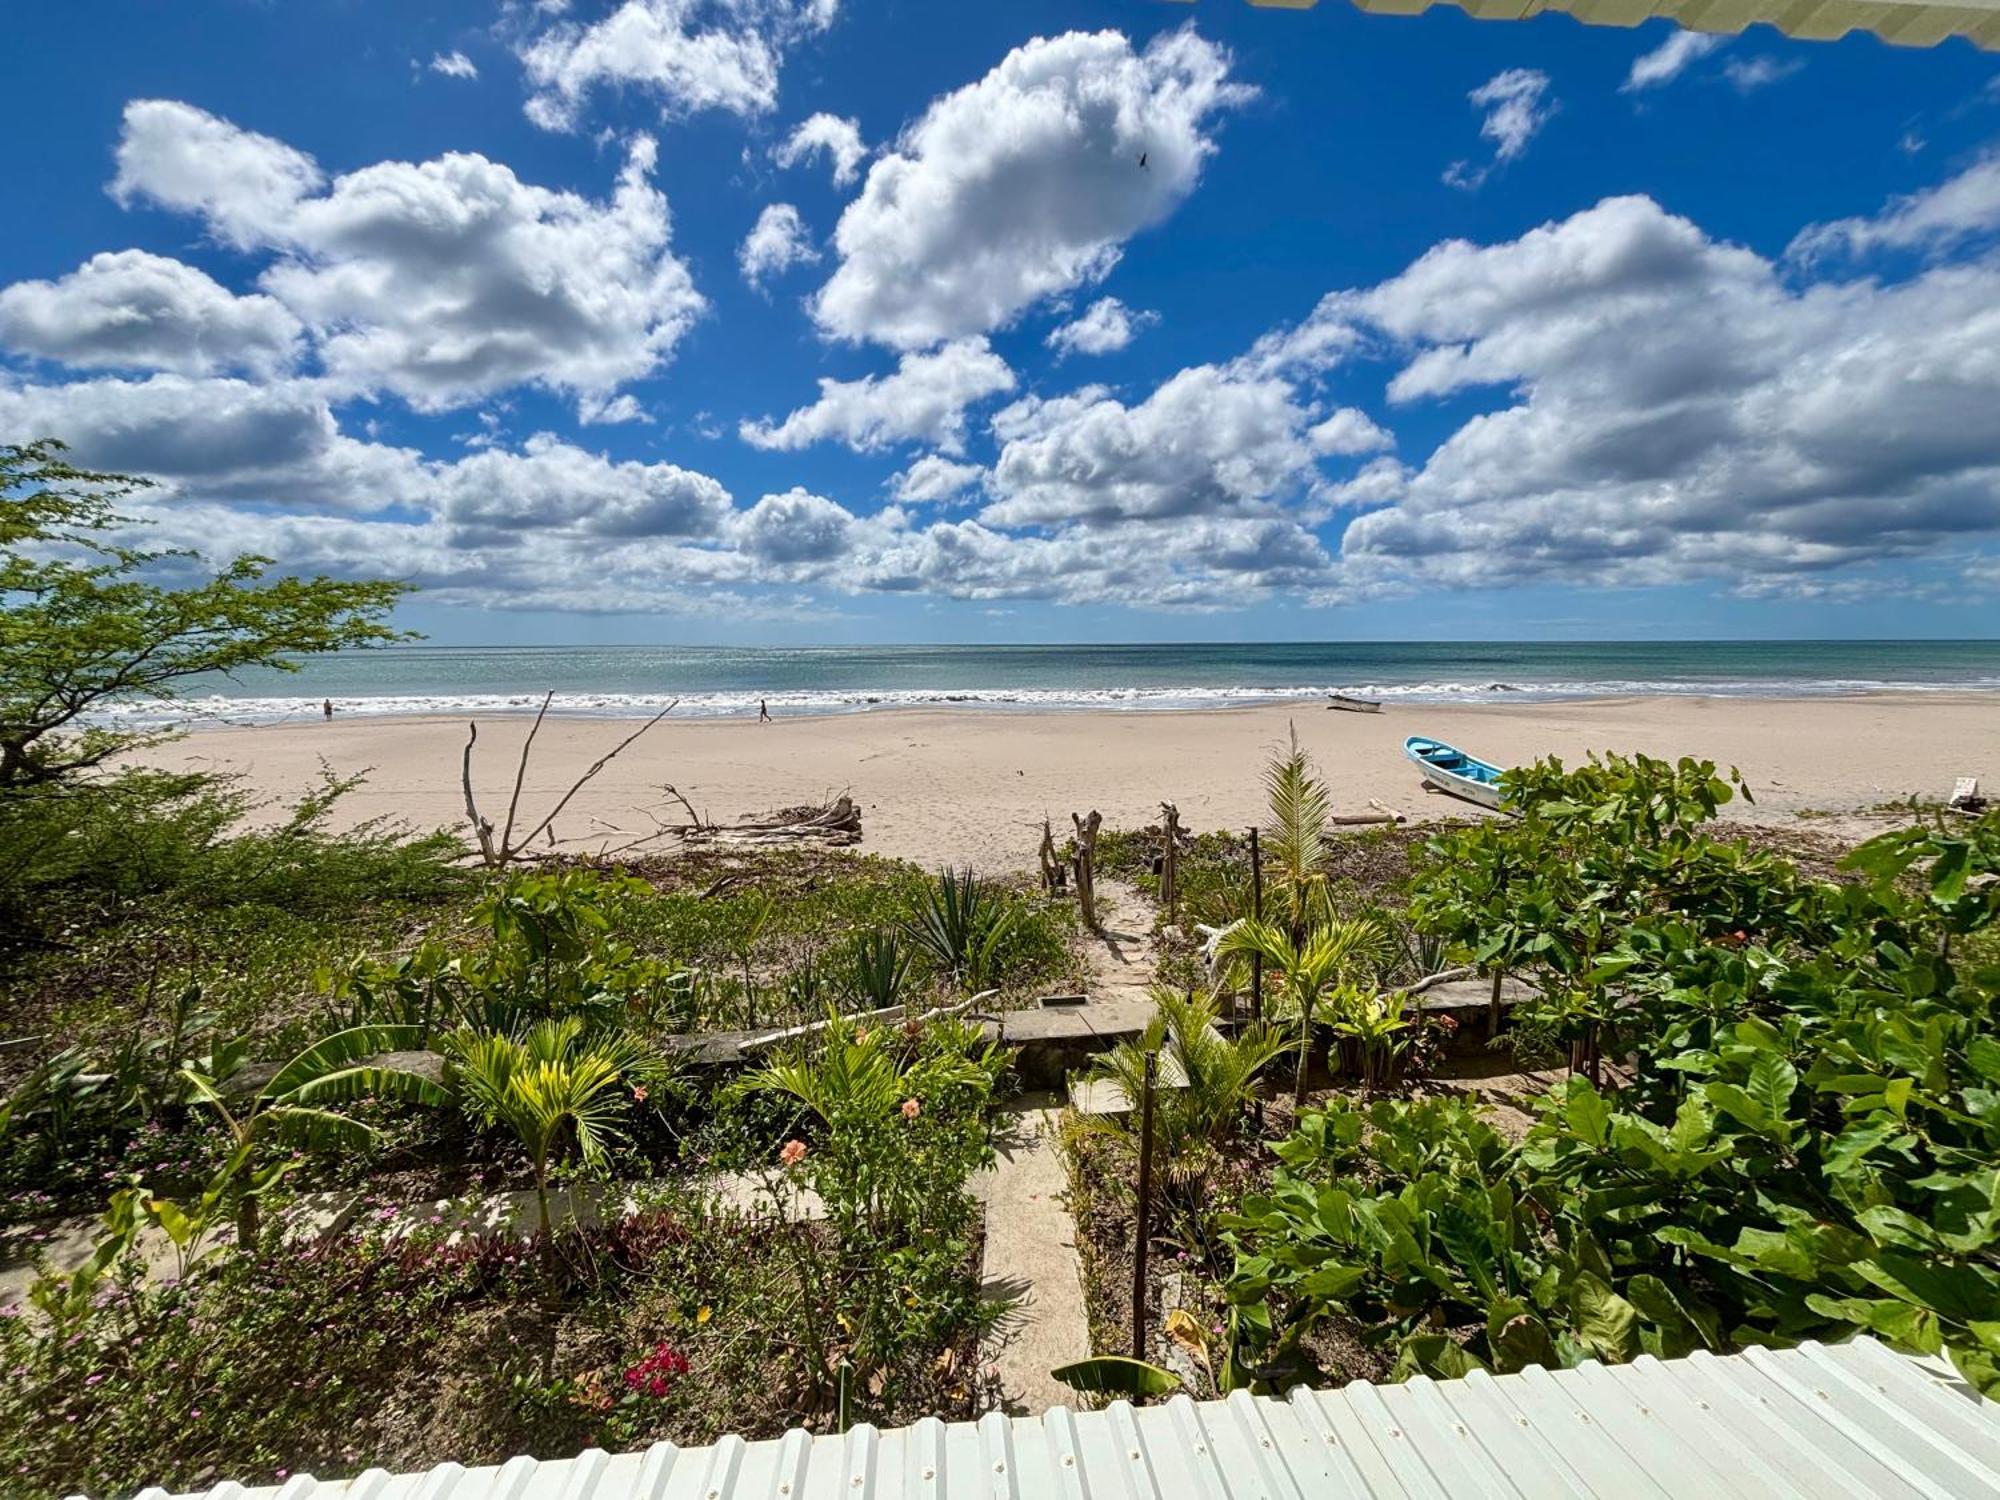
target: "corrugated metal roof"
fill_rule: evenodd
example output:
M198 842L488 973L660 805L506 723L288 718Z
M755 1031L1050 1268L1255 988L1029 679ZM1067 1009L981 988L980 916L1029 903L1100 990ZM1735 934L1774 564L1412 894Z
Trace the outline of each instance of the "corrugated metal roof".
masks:
M1897 1355L1870 1339L1850 1343L1551 1371L1297 1391L1285 1400L1247 1396L1081 1413L1055 1408L1035 1418L991 1414L974 1424L926 1420L908 1428L817 1437L796 1430L777 1440L606 1454L469 1469L450 1464L419 1474L368 1473L337 1483L296 1476L278 1488L215 1487L207 1500L837 1500L1168 1500L1349 1500L1583 1497L1779 1500L1783 1497L2000 1497L2000 1406L1979 1399L1940 1363ZM169 1500L163 1490L146 1490L139 1500Z
M1859 29L1896 45L1929 47L1956 35L1986 50L2000 50L2000 0L1959 0L1955 3L1935 3L1931 0L1443 0L1479 19L1517 20L1548 12L1565 13L1589 24L1630 27L1656 17L1671 18L1687 29L1734 34L1757 22L1770 25L1797 39L1833 40ZM1435 0L1352 0L1360 9L1383 14L1418 14L1428 9ZM1318 0L1251 0L1252 4L1273 8L1310 9Z

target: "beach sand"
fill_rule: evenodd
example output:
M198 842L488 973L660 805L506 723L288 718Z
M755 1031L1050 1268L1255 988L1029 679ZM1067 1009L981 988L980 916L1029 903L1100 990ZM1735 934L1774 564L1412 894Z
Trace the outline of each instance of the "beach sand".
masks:
M661 722L604 769L572 802L555 827L566 848L618 844L652 828L643 808L678 822L682 813L660 789L669 782L718 821L850 791L863 811L863 850L938 864L971 862L982 870L1031 869L1045 813L1063 836L1071 813L1099 809L1110 826L1144 826L1171 800L1189 830L1247 826L1261 814L1260 768L1293 723L1330 782L1339 812L1364 812L1375 798L1418 818L1480 815L1462 802L1423 793L1400 748L1409 733L1436 736L1502 765L1555 753L1574 763L1592 748L1704 757L1743 769L1758 805L1747 814L1770 821L1804 811L1847 813L1913 795L1942 799L1958 774L2000 782L2000 694L1887 694L1844 699L1640 698L1553 703L1389 707L1373 715L1326 711L1318 702L1235 710L1032 713L922 710L792 718ZM152 765L239 770L262 795L287 799L312 783L322 760L340 774L367 771L368 781L339 805L343 821L384 815L420 827L465 825L459 766L467 728L463 719L337 717L330 722L200 730L139 757ZM530 828L589 764L636 726L628 721L550 718L541 729L521 805ZM528 718L483 720L474 767L482 812L501 822Z

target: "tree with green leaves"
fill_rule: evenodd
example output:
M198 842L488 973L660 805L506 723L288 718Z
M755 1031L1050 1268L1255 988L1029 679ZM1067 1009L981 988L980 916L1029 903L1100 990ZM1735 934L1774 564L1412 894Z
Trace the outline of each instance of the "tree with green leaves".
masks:
M245 554L223 565L203 582L177 587L158 581L163 573L200 565L200 556L184 549L146 549L123 541L134 523L115 507L151 484L145 479L81 469L66 461L62 443L0 444L0 799L50 790L160 735L110 729L92 718L105 704L126 698L173 703L193 678L255 667L295 670L300 656L385 644L405 637L383 621L407 585L395 582L270 576L271 559Z

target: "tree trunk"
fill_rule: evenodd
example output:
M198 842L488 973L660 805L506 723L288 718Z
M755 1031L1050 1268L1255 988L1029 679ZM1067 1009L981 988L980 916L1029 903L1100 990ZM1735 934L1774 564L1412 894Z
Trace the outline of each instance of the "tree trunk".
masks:
M239 1251L254 1256L258 1255L261 1236L261 1218L259 1201L255 1191L245 1191L239 1199L237 1207L237 1237Z

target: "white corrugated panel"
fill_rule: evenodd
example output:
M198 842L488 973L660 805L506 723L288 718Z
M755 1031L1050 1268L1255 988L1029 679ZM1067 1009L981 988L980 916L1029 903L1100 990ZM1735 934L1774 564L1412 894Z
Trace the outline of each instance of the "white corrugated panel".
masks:
M1549 12L1568 14L1589 24L1630 27L1656 17L1671 18L1687 29L1734 34L1753 24L1768 24L1797 39L1833 40L1859 29L1898 46L1933 46L1951 37L1960 37L1986 50L2000 50L2000 0L1958 0L1954 3L1935 3L1931 0L1443 0L1480 19L1516 21ZM1391 14L1418 14L1431 7L1435 0L1353 0L1364 11ZM1271 8L1310 9L1318 0L1250 0L1254 4Z
M2000 1497L2000 1407L1977 1397L1940 1363L1897 1355L1870 1339L1846 1343L1577 1369L1296 1391L1286 1401L1245 1395L1079 1414L1058 1407L1036 1418L991 1414L975 1423L920 1422L909 1428L814 1437L798 1430L770 1442L729 1437L712 1446L534 1461L393 1476L376 1470L343 1482L297 1476L277 1488L215 1487L206 1500L1156 1500L1720 1500L1819 1500L1823 1497ZM147 1490L139 1500L171 1500L163 1490Z

